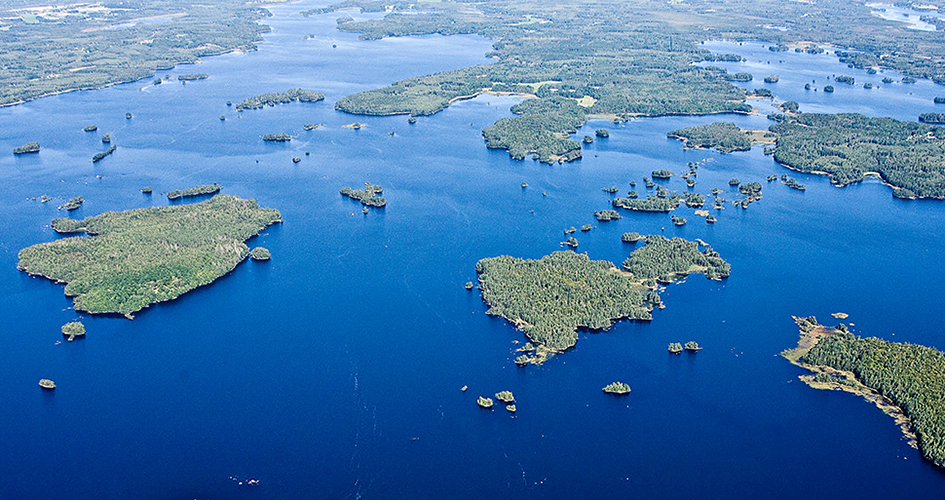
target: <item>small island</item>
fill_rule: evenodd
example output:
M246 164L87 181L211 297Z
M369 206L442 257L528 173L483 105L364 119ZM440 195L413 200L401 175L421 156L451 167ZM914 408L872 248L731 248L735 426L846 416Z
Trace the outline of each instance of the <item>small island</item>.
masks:
M255 261L267 261L271 259L271 254L269 250L263 247L256 247L251 250L250 255L251 259Z
M736 151L749 151L754 144L774 144L774 134L763 130L743 130L733 123L727 122L717 122L711 124L689 127L672 131L667 134L668 137L684 141L686 149L703 148L711 148L723 153L730 153Z
M672 354L678 354L682 352L684 350L682 344L681 344L677 342L673 342L675 343L670 343L668 346L668 351Z
M154 303L172 300L192 289L208 284L228 273L250 254L244 242L271 224L282 221L278 210L262 208L254 201L226 195L218 195L201 203L136 209L123 212L110 212L80 220L55 218L51 226L58 234L88 234L64 238L27 247L19 252L17 268L33 276L42 276L65 285L65 294L73 298L75 310L91 313L115 313L131 318L134 313Z
M292 140L291 136L285 133L279 133L277 134L267 134L262 137L263 140L269 142L287 142Z
M97 131L98 127L94 124L92 124L85 126L83 129L83 131L88 132L92 132Z
M45 390L52 390L56 388L55 384L52 380L48 379L41 379L39 382L39 386L43 388Z
M183 198L200 196L218 193L221 189L221 187L217 182L209 185L202 185L182 190L176 190L168 192L166 195L169 200L174 200Z
M284 104L294 102L317 102L322 100L326 97L322 93L307 91L300 88L295 88L284 92L268 93L248 98L240 102L236 106L236 110L241 111L247 109L257 109L278 104ZM312 130L307 128L305 130Z
M646 199L620 198L615 198L611 204L615 207L634 211L653 212L669 212L676 209L679 206L681 199L677 194L669 197L663 197L648 195Z
M104 151L98 153L93 156L91 160L93 163L97 163L106 157L110 155L117 149L117 145L112 145Z
M481 396L477 398L477 404L482 408L486 409L490 409L493 407L494 401L490 398L488 398Z
M661 169L659 170L655 170L651 172L652 179L666 180L671 178L673 174L670 170Z
M624 218L617 211L613 210L604 210L600 211L595 211L593 214L598 221L604 222L614 220L618 220Z
M625 395L631 393L631 387L627 384L622 382L616 381L602 388L603 392L616 395Z
M514 403L515 401L512 391L502 391L495 394L495 398L499 401L507 404Z
M595 134L598 138L609 138L609 132L608 130L603 128L598 128L600 129L596 129Z
M702 349L697 342L693 341L689 341L685 343L684 348L687 351L692 352L696 352Z
M320 124L304 124L303 126L303 130L308 131L314 130L320 127Z
M38 153L40 150L40 144L37 142L31 142L21 146L17 147L13 149L13 153L16 155L28 154L33 153Z
M151 187L149 186L147 186L143 188L142 187L141 192L144 194L152 194L153 191Z
M82 205L84 200L82 196L72 198L64 204L58 207L60 209L64 209L68 211L73 211L77 209Z
M183 82L200 80L208 78L209 75L205 73L195 73L191 74L178 75L177 79Z
M364 190L355 190L349 187L343 187L340 191L341 194L355 200L357 200L367 207L374 207L378 208L386 206L386 200L383 196L379 196L383 191L382 185L373 185L366 181Z
M636 232L627 232L622 234L621 241L627 243L635 243L640 240L645 239L645 237Z
M111 136L110 132L109 132L102 136L101 140L103 144L110 144L111 142Z
M63 336L67 337L67 340L71 342L77 337L84 337L86 333L86 329L82 323L78 321L75 321L64 324L61 328Z
M474 287L474 283L471 281L467 281L464 286L466 290L472 290Z

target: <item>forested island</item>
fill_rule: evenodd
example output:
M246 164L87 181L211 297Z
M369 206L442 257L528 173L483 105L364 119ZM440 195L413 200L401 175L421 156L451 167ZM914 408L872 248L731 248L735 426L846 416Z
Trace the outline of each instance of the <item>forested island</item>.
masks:
M764 142L772 143L773 136L766 141L761 130L761 137L757 137L759 131L743 130L733 123L716 122L711 124L689 127L672 131L667 134L668 137L683 140L687 148L713 148L722 153L729 153L735 151L749 151L753 144Z
M200 57L237 50L251 50L269 28L256 22L271 14L257 4L234 0L208 2L157 0L145 2L57 4L53 2L18 0L0 7L0 45L5 48L0 55L0 106L73 90L98 88L118 83L133 81L153 75L155 70L169 68L182 63L194 63ZM162 23L138 22L144 18L161 18ZM128 23L134 26L127 29L110 29Z
M679 196L674 194L672 197L663 197L648 195L646 199L622 198L616 198L612 201L612 205L617 208L622 208L634 211L655 212L669 212L677 208L681 200Z
M282 220L278 210L262 208L254 201L227 195L219 195L201 203L110 212L80 220L56 219L51 224L57 233L85 233L91 237L75 236L31 246L19 252L18 270L66 283L65 294L73 298L75 310L93 313L116 313L131 318L134 313L154 303L171 300L196 287L208 284L227 273L248 256L250 252L244 241L257 234L264 228Z
M117 145L112 145L104 151L97 153L92 157L91 162L96 163L100 161L111 154L117 149Z
M180 75L176 78L180 81L193 81L205 79L209 77L209 75L205 73L195 73L189 74Z
M168 192L166 195L169 200L174 200L182 198L192 197L218 193L221 189L221 187L217 182L209 185L202 185L182 190L176 190Z
M945 400L941 399L945 391L945 354L934 348L906 343L891 342L876 338L862 338L850 333L844 324L831 328L820 325L815 317L794 318L801 330L798 346L781 354L791 362L811 371L812 375L802 375L801 379L813 388L845 391L862 396L893 417L913 446L917 446L924 457L940 468L945 468Z
M632 253L624 264L626 271L621 271L612 262L590 260L588 256L570 251L555 252L538 260L521 259L505 256L482 259L476 265L482 297L489 307L487 314L503 317L520 328L535 346L515 362L523 364L543 360L535 357L535 350L544 357L575 346L578 328L608 329L615 320L626 319L651 320L651 309L662 305L656 290L656 278L669 281L687 274L701 272L714 279L728 276L731 267L709 248L701 253L696 243L679 239L667 240L659 236L648 236L646 245Z
M269 142L288 142L292 140L292 138L289 134L283 133L276 134L267 134L262 137L263 140Z
M870 118L860 114L824 114L801 113L794 115L772 115L779 122L769 128L776 135L775 160L791 169L807 173L827 174L834 185L843 186L863 180L865 175L875 173L886 183L895 188L894 195L904 198L928 198L945 199L945 129L920 123L899 121L891 118Z
M17 147L12 150L15 155L27 154L32 153L36 153L40 151L40 144L37 142L31 142L21 146Z
M360 201L366 207L374 207L378 208L386 206L386 199L382 196L380 196L384 188L380 185L373 185L366 181L364 190L356 190L349 187L342 187L339 193L352 199Z
M255 109L298 101L301 102L317 102L323 100L325 96L323 94L304 90L300 88L296 88L281 92L264 94L245 99L236 105L236 110L241 111L245 109ZM310 131L310 128L305 129Z

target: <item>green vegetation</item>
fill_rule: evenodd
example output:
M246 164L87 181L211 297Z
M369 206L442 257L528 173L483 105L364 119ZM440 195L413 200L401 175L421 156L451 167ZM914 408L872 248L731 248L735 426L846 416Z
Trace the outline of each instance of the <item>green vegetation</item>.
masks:
M205 73L195 73L191 74L180 75L176 78L180 81L194 81L208 78L210 76Z
M778 75L770 75L765 77L764 78L763 80L765 84L776 83L780 80Z
M655 279L659 282L668 283L692 273L702 273L709 279L719 279L728 277L730 273L730 264L725 261L710 246L701 252L697 243L676 237L669 239L659 235L648 235L644 247L632 252L621 266L636 280Z
M682 352L683 348L682 344L676 342L674 343L670 343L668 346L668 351L673 354L678 354Z
M636 211L655 212L669 212L677 208L680 202L680 198L676 195L666 198L655 197L649 194L646 199L638 199L618 198L614 199L612 203L614 207Z
M600 129L596 129L595 134L598 138L609 138L609 132L608 130L603 128L598 128Z
M304 130L309 131L314 130L320 127L320 124L304 124L303 127Z
M625 232L621 237L621 241L628 243L634 243L642 239L645 239L645 237L636 232Z
M586 225L582 225L580 229L582 232L586 232L591 230L592 229L592 225L590 224L584 224Z
M617 381L607 385L602 390L606 393L618 395L625 395L630 393L631 389L629 385L625 383Z
M468 281L464 286L466 290L471 290L474 288L474 284L472 281Z
M593 137L588 135L585 135L582 140L583 143L586 144L592 144L594 141Z
M66 203L58 207L60 209L64 209L68 211L72 211L78 209L82 205L84 200L82 196L72 198Z
M499 401L507 404L515 401L512 391L502 391L495 394L495 398Z
M37 142L31 142L21 146L17 147L13 149L13 153L17 155L24 154L32 153L36 153L40 151L40 144Z
M786 112L790 113L794 113L798 112L799 108L799 104L795 101L786 101L779 106L779 108Z
M737 186L740 184L740 180L736 178L734 178L729 181L729 185L732 186Z
M613 210L594 211L594 215L597 219L597 220L602 222L607 221L622 219L622 215L620 215L617 211Z
M734 123L718 122L710 124L689 127L672 131L667 134L668 137L684 140L687 148L713 148L723 153L729 153L735 151L747 151L751 149L753 142L749 136Z
M68 341L73 341L77 336L84 337L86 333L85 327L80 321L75 321L64 324L61 328L63 336L66 336Z
M912 77L904 77L901 79L901 83L908 84L912 84L916 83L916 79ZM931 78L937 82L935 83L939 83L940 78Z
M52 380L48 379L41 379L39 382L40 387L47 390L51 390L56 388L55 384Z
M566 241L562 243L572 248L576 248L579 244L576 238L572 237L568 237Z
M912 122L904 122L888 118L871 118L858 114L823 114L802 113L793 116L775 115L778 122L769 129L777 135L774 159L791 169L807 173L824 173L830 177L831 183L842 186L861 181L867 173L874 172L893 187L907 189L920 198L945 198L945 133L941 128Z
M173 200L182 198L199 196L218 193L221 189L221 187L217 182L209 185L202 185L182 190L175 190L167 193L166 195L169 200Z
M477 404L482 408L486 409L490 409L492 408L494 403L492 399L480 396L477 400Z
M790 188L802 191L806 190L806 186L799 183L796 179L792 178L788 178L787 180L783 180L782 183Z
M341 194L355 200L361 201L362 205L373 207L384 207L386 204L386 200L383 196L379 196L383 190L382 185L373 185L366 181L364 190L355 190L348 187L343 187L340 191Z
M141 189L142 194L143 193L146 194L151 194L153 191L151 187L149 186L147 186Z
M506 405L506 410L511 413L515 413L517 410L517 408L515 404L508 404L510 405Z
M267 134L262 137L263 141L274 142L287 142L292 140L291 136L285 133L280 133L278 134Z
M693 341L689 341L684 344L684 349L688 351L695 352L702 349L697 342Z
M91 162L96 163L100 161L111 154L117 149L117 145L112 145L104 151L97 153L92 157Z
M111 143L111 137L110 133L111 132L107 133L101 138L101 140L104 144L108 144Z
M945 104L945 97L934 97L933 101L937 104Z
M619 190L617 186L612 186L608 188L601 188L602 191L612 194L617 193Z
M671 216L671 220L675 226L682 226L686 224L688 220L682 217L678 217L674 215L675 216Z
M834 88L832 85L827 85L822 89L827 93L833 93L835 89Z
M85 126L83 129L83 131L88 132L92 132L97 131L98 128L97 125L92 124Z
M60 233L86 233L92 237L71 237L31 246L19 251L18 270L66 283L65 294L74 298L74 310L92 313L118 313L128 317L153 303L171 300L192 289L212 282L230 271L250 253L244 242L269 225L281 221L278 210L260 208L256 202L226 195L219 195L209 200L194 204L138 209L122 212L110 212L81 220L57 219L52 222L53 229Z
M703 206L705 202L705 199L704 195L697 193L690 193L686 195L685 202L686 206L690 208L699 208Z
M911 432L923 456L938 467L945 468L945 401L941 398L945 390L945 353L933 348L906 343L891 342L876 338L862 338L849 333L843 324L832 330L817 324L816 318L796 318L802 330L802 336L797 349L784 352L785 357L818 374L828 375L807 383L819 388L840 388L863 396L890 412L882 398L887 398L899 408L891 410L893 416L899 410L909 419L902 423L907 435Z
M255 261L267 261L271 259L271 252L267 249L263 247L254 247L250 253L250 257Z
M236 110L241 111L245 109L257 109L278 104L283 104L297 101L302 102L317 102L323 100L325 96L323 94L304 90L300 88L296 88L281 92L264 94L246 99L240 102L236 106ZM304 130L311 130L309 127Z

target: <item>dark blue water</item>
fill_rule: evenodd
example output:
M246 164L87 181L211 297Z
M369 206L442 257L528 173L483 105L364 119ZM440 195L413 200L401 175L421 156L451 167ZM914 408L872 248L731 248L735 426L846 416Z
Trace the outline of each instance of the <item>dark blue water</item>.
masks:
M791 315L848 313L858 332L945 348L939 325L945 204L899 201L875 179L838 190L821 177L795 174L806 193L771 182L748 211L727 206L711 226L681 207L690 224L674 228L666 214L628 214L620 221L597 223L591 212L609 207L610 197L599 188L616 184L623 191L658 167L682 172L689 161L712 159L699 170L697 192L787 172L759 150L729 155L683 149L666 131L716 120L712 117L644 119L618 125L591 121L578 136L605 125L612 136L592 144L581 161L552 167L483 148L480 129L509 114L516 98L481 96L409 126L405 117L361 118L334 112L332 103L344 95L406 77L481 63L491 43L478 37L419 37L367 42L333 30L335 15L307 18L294 15L318 4L300 3L275 7L271 32L257 52L213 57L160 75L207 72L208 80L150 86L151 79L101 90L71 93L0 110L0 152L36 139L44 146L39 156L0 155L0 315L4 334L0 339L0 499L246 498L676 498L913 497L943 488L945 477L906 445L890 418L854 396L812 390L795 379L802 372L776 355L797 341ZM216 181L233 193L281 210L285 221L250 241L273 250L270 263L246 262L216 283L143 311L134 320L77 315L57 284L15 270L18 249L57 238L48 226L59 204L78 194L87 200L75 217L166 203L160 192ZM582 253L619 263L633 249L618 238L625 231L702 238L732 263L733 276L721 283L694 277L663 292L666 307L649 323L621 323L602 333L583 333L575 349L539 367L517 368L512 361L522 335L502 319L487 317L479 295L464 289L478 259L503 254L535 258L559 249L563 228L588 223L598 227L577 235ZM326 93L326 101L235 113L224 102L298 86ZM887 91L850 91L850 107L895 115L925 111L889 98L905 91L892 85ZM383 184L389 207L365 215L337 189L366 181ZM519 403L516 415L479 410L474 399L505 389L513 390ZM81 316L88 338L58 345L60 325ZM669 356L666 343L692 339L706 347L696 355ZM98 164L88 162L109 130L119 150ZM615 379L632 384L630 397L610 398L599 389ZM265 144L259 137L281 131L296 136L289 144ZM761 116L726 116L743 127L767 127ZM806 56L807 66L830 74L830 59ZM55 379L59 389L45 393L35 385L41 377ZM772 63L786 84L793 69ZM259 486L241 486L230 478L260 480ZM684 192L685 184L675 176L666 186ZM354 120L368 125L358 131L340 128ZM95 134L80 131L89 122L100 126ZM325 125L305 133L304 123ZM54 196L47 205L32 197Z

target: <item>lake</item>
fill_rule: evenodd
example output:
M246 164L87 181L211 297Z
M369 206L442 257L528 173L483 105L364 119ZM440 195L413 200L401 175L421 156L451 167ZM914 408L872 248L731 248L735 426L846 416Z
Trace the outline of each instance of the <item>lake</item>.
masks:
M723 119L751 129L771 124L763 115L637 119L620 124L591 120L576 137L607 127L611 137L594 141L578 162L550 166L485 149L480 130L506 116L519 97L480 96L408 125L406 116L364 117L335 112L332 104L343 96L408 77L488 62L489 39L431 36L365 41L333 29L339 13L306 18L297 13L325 3L307 1L272 7L271 31L255 52L217 56L157 74L173 80L152 86L153 79L45 98L0 110L0 151L38 140L44 149L37 155L0 154L0 319L1 428L0 498L90 499L475 498L794 498L917 497L945 487L945 476L907 445L891 419L859 397L810 389L796 379L803 371L776 355L798 339L791 316L848 313L857 333L945 348L939 324L945 238L945 203L897 200L876 178L838 190L824 177L792 173L756 149L732 154L685 149L667 131ZM57 238L48 222L64 214L55 208L75 195L87 200L71 217L168 204L162 192L214 182L230 193L281 210L284 221L247 243L271 249L270 263L245 262L219 281L126 319L75 314L61 285L16 270L19 249ZM576 237L589 257L620 263L635 247L619 241L625 231L703 239L732 264L732 276L721 283L694 276L666 288L652 322L621 322L604 332L582 332L575 348L539 367L518 368L512 361L525 337L504 319L487 316L478 292L463 289L481 258L505 254L532 259L562 249L563 229L588 223L597 227ZM895 73L870 75L837 62L835 56L768 52L765 45L710 42L707 48L748 58L726 68L755 74L746 88L767 87L781 100L797 100L802 111L850 111L915 120L945 89L925 81L864 90L861 83ZM705 159L694 192L728 187L728 179L763 182L763 199L744 210L727 204L710 226L684 206L675 212L690 222L675 228L666 214L628 213L619 221L598 223L591 213L611 207L605 188L617 184L622 195L656 168L684 172L687 162ZM325 93L325 102L289 104L238 113L225 102L296 87ZM360 205L337 192L367 182L383 185L388 207L362 215ZM836 74L855 76L857 84L829 94L803 91L804 82ZM514 391L518 412L480 410L474 401L502 390ZM80 317L88 338L61 344L60 325ZM107 131L119 149L98 164L89 162ZM667 343L692 340L705 347L698 354L668 355ZM808 187L803 193L763 178L785 172ZM632 394L618 399L600 391L616 379L632 385ZM264 143L261 135L285 132L295 137L290 143ZM210 78L182 84L175 77L197 71ZM57 381L54 393L37 388L40 377ZM686 192L678 174L661 185ZM767 74L780 74L779 84L761 84ZM367 124L358 131L341 127L352 121ZM750 101L767 113L770 101Z

